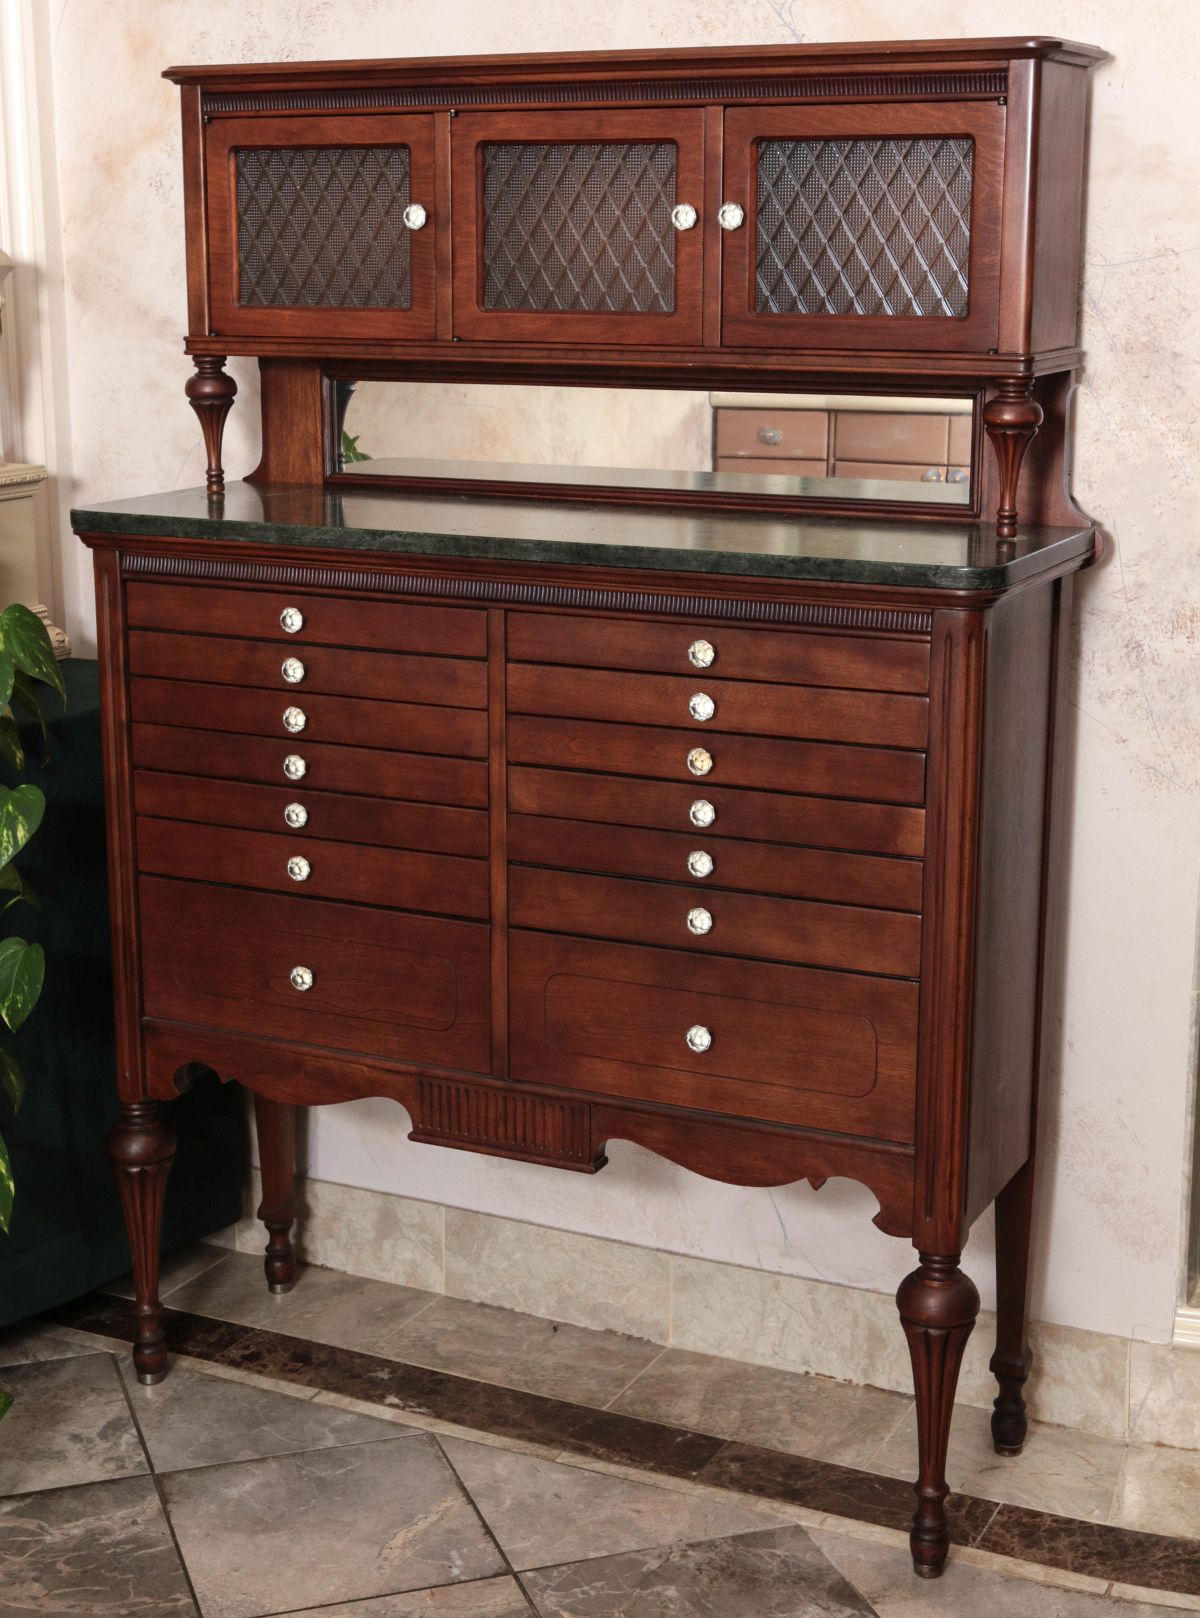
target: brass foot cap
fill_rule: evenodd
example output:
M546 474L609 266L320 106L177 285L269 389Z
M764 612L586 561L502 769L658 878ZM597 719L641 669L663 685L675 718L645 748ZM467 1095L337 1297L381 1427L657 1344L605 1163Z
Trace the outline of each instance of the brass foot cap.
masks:
M944 1563L933 1565L914 1563L913 1568L915 1574L919 1577L927 1579L935 1579L941 1577L945 1567Z
M296 1283L295 1280L281 1283L269 1282L269 1292L273 1295L285 1295L294 1289Z
M1016 1457L1021 1455L1023 1450L1023 1443L1012 1445L1003 1445L999 1443L994 1443L993 1447L996 1454L1005 1457Z
M140 1384L146 1386L151 1386L159 1384L166 1378L166 1369L152 1373L142 1372L137 1372L137 1379Z

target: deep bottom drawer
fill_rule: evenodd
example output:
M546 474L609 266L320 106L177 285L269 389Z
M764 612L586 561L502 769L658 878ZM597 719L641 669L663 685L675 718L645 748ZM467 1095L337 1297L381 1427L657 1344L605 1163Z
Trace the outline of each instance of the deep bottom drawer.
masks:
M510 940L510 1057L512 1078L898 1142L913 1139L918 986L831 973L513 931Z
M144 877L139 885L145 1015L152 1017L354 1052L372 1058L489 1072L489 930L484 926L304 899L246 893ZM309 988L299 988L291 975L300 967L312 976Z

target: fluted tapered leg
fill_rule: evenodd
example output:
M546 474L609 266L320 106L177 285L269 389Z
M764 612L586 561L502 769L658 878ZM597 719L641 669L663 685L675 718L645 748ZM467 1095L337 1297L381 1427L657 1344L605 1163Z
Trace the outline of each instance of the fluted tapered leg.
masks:
M167 1359L158 1286L162 1215L167 1179L176 1149L175 1133L162 1121L156 1102L145 1100L123 1104L121 1117L111 1130L106 1141L107 1152L116 1174L131 1252L135 1292L135 1339L132 1356L139 1381L146 1384L160 1382L166 1373Z
M954 1398L965 1346L979 1311L979 1295L972 1281L958 1268L959 1254L943 1255L920 1253L920 1266L899 1285L897 1302L912 1361L918 1426L919 1468L915 1487L918 1503L910 1536L914 1570L923 1577L938 1577L943 1570L950 1542L944 1504L948 1492L945 1469Z
M989 1365L999 1384L991 1425L995 1452L1012 1457L1020 1453L1026 1437L1027 1421L1023 1390L1033 1358L1027 1339L1029 1264L1034 1176L1034 1165L1031 1159L1014 1177L996 1199L997 1326L996 1349Z
M290 1235L295 1216L295 1109L293 1105L273 1101L255 1094L254 1106L262 1179L262 1198L257 1215L267 1228L268 1236L264 1265L269 1288L272 1293L287 1293L296 1282L296 1265Z

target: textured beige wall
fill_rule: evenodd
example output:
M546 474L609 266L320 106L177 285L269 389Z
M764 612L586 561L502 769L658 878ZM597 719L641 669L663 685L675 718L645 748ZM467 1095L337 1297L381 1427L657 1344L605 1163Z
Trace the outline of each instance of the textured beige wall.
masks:
M692 0L532 0L433 6L418 0L51 0L56 42L56 111L68 280L71 398L79 498L107 498L198 482L202 464L197 431L182 400L184 284L176 95L157 75L170 62L702 44L1056 31L1103 43L1116 57L1095 76L1082 331L1090 360L1078 408L1076 492L1113 536L1108 562L1081 582L1074 703L1074 808L1068 865L1070 945L1041 1206L1037 1311L1050 1320L1161 1341L1169 1334L1179 1275L1191 1067L1189 1040L1200 850L1197 640L1200 624L1196 437L1200 411L1197 10L1191 0L1038 0L956 0L732 0L701 7ZM877 1287L891 1286L910 1262L906 1249L869 1226L872 1198L847 1182L766 1193L712 1185L624 1146L595 1181L406 1144L406 1119L389 1103L330 1108L313 1126L312 1169L320 1176L755 1266ZM66 543L67 628L86 645L91 612L85 561ZM255 461L254 410L234 410L227 457L235 475ZM973 1236L967 1262L989 1289L988 1234ZM235 366L246 400L254 395L253 367Z

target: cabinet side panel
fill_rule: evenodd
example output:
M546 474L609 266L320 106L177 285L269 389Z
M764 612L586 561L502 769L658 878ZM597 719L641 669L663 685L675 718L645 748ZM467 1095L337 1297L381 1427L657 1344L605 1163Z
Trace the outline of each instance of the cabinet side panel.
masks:
M1080 272L1086 103L1088 80L1087 72L1064 64L1044 63L1041 68L1041 90L1037 112L1033 281L1031 348L1035 351L1073 346L1077 339L1077 312Z
M1003 1187L1030 1154L1035 1065L1043 842L1055 591L1035 587L999 605L989 614L986 647L975 952L976 984L972 1036L968 1154L967 1218L971 1221Z

